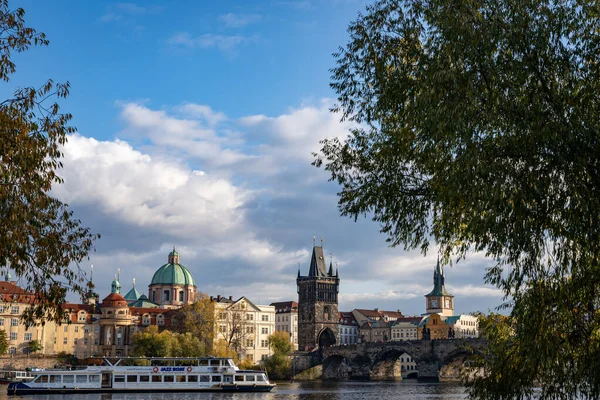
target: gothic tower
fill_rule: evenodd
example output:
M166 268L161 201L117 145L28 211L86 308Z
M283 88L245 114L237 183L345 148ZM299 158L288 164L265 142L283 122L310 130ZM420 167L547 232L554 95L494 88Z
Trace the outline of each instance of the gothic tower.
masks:
M298 326L298 349L305 351L320 347L338 344L338 309L339 275L337 268L334 276L332 262L327 272L322 246L314 245L308 276L301 276L299 269L297 278L298 306L298 315L299 319Z
M433 278L434 288L429 294L425 295L426 299L426 313L429 314L436 313L445 316L454 316L454 309L453 296L445 289L445 275L443 270L441 267L438 259L437 264L434 270L434 274Z

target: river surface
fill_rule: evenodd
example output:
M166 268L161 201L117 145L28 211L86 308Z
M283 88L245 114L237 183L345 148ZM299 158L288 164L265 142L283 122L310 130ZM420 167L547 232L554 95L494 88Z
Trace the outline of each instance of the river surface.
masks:
M37 400L185 400L224 400L228 399L245 400L286 400L290 399L299 400L329 400L346 399L350 400L373 399L400 400L417 399L421 400L434 399L440 400L461 399L467 399L464 388L456 384L446 383L418 383L414 381L402 381L400 382L313 382L281 383L269 393L241 393L231 394L209 393L130 393L71 395L8 396L4 391L0 395L0 400L16 400L20 399Z

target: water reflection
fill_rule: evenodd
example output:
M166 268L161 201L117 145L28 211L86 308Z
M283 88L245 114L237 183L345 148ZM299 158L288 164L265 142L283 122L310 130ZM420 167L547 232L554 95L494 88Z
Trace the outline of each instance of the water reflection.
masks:
M404 381L402 382L313 382L281 383L271 393L130 393L71 395L7 396L6 392L0 393L0 400L109 400L223 400L227 399L246 400L336 400L341 399L348 400L379 399L404 400L419 398L423 400L432 399L441 399L446 400L463 399L467 397L462 387L454 384L429 384Z

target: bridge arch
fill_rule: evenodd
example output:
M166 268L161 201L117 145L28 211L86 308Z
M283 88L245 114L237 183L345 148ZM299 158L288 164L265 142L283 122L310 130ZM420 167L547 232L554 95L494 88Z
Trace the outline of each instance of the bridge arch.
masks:
M480 350L476 349L471 349L463 347L459 347L449 353L441 360L439 372L439 377L440 381L458 381L466 373L473 373L468 370L469 360L475 354L482 354Z
M337 341L335 333L329 328L326 328L322 329L318 336L318 344L319 348L327 347L335 345Z
M419 361L411 354L411 350L400 347L381 351L373 357L370 375L370 380L399 380L403 378L418 378Z

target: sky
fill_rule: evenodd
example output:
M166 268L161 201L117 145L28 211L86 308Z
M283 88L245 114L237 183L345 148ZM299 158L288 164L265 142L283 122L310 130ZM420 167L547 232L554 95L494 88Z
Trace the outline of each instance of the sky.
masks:
M328 109L335 103L335 93L329 88L330 70L336 63L332 54L348 40L346 28L368 2L360 0L170 1L158 2L64 1L12 0L11 7L24 7L26 24L46 34L51 45L14 55L18 70L9 83L0 85L0 95L7 99L18 86L40 86L48 79L72 84L70 97L60 100L61 109L72 114L77 133L70 136L64 150L63 184L52 189L55 196L68 204L87 227L102 236L82 268L94 266L93 279L101 298L109 294L111 281L119 269L123 294L129 290L135 278L137 288L145 294L154 272L167 261L167 256L174 245L195 280L197 290L212 295L245 296L258 305L297 299L295 280L299 266L303 275L307 275L313 243L322 244L328 261L338 266L341 279L339 309L374 308L402 311L406 316L425 313L425 295L433 288L433 271L437 257L435 246L427 254L388 247L378 225L367 218L351 219L339 216L336 193L339 189L323 170L311 166L312 152L319 151L319 140L335 137L344 138L351 127ZM447 289L455 296L455 313L492 310L502 302L500 291L483 283L484 269L492 264L480 254L473 254L445 269Z

